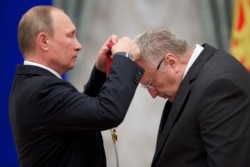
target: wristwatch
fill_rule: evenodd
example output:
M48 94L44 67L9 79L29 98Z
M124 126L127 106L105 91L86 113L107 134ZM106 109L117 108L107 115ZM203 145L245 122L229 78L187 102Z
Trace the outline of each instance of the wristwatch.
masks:
M129 59L133 61L134 61L133 55L131 53L127 52L116 52L118 53L114 53L118 55L124 56Z
M133 56L133 55L128 52L126 52L125 57L129 58L130 60L134 61Z

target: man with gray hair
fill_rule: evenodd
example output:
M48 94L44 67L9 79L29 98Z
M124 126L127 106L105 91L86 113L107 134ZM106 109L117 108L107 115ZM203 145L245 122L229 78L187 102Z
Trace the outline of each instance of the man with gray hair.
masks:
M207 44L200 45L198 44L191 46L184 40L180 39L166 28L162 27L149 30L143 33L136 38L136 42L139 47L141 52L141 56L137 63L146 70L140 82L147 90L153 98L161 97L167 100L163 111L158 133L156 148L151 167L250 167L250 91L249 87L250 83L250 77L248 72L245 67L232 56L224 51L217 49Z

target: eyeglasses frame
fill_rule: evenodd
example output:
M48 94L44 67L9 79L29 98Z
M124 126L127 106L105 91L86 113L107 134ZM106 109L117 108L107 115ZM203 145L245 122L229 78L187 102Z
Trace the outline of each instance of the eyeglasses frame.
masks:
M156 74L160 67L165 57L165 55L160 61L156 68L156 69L151 78L148 82L147 84L141 86L144 88L148 90L151 90L155 88L152 86L151 85L153 81L155 78Z

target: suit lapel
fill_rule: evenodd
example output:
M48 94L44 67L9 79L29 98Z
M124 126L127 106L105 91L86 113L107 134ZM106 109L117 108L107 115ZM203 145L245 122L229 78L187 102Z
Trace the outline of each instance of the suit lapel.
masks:
M165 105L161 119L161 122L159 128L158 135L158 139L159 139L163 131L164 127L165 124L169 114L172 107L172 102L168 101L167 101L166 105ZM158 144L158 141L157 142Z
M181 88L178 92L179 95L180 93L180 96L176 96L176 100L175 101L179 102L177 103L173 103L171 108L166 122L164 126L161 122L161 126L163 126L163 130L161 130L161 134L160 132L158 136L158 141L156 147L156 151L154 157L155 160L156 158L161 151L164 146L166 140L173 126L177 119L180 114L181 108L183 105L188 95L190 89L189 84L188 82L183 82L181 86Z
M155 154L153 160L152 167L156 163L167 139L171 130L175 123L178 119L181 114L182 109L185 105L185 101L187 100L189 92L190 92L190 84L197 76L199 72L199 71L203 65L209 58L215 50L214 48L207 44L206 44L202 46L205 48L197 59L192 66L185 77L184 78L177 93L174 103L173 103L168 115L166 123L165 122L165 126L163 122L164 119L162 118L159 131L158 136ZM167 108L165 106L164 113ZM165 112L163 115L164 116Z

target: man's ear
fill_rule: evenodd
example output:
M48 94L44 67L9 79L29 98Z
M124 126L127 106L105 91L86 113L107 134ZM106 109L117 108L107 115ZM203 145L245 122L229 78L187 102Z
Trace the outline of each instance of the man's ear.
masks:
M176 72L180 71L179 70L179 63L178 59L175 55L171 53L167 53L165 56L165 60L164 60L166 64Z
M171 53L167 53L165 56L165 60L164 58L165 63L171 66L171 67L176 65L176 63L177 59L175 55Z
M44 50L48 50L48 42L47 44L48 37L46 33L41 32L41 33L38 34L36 41L39 47Z

